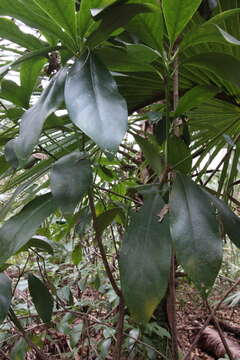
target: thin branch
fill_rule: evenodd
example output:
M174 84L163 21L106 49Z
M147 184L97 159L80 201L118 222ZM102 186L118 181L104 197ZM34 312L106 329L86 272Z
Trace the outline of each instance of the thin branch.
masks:
M94 202L93 196L91 191L90 190L88 195L89 199L89 204L92 215L93 222L93 226L95 233L95 240L99 248L102 259L107 275L112 286L117 295L121 298L122 297L122 293L120 289L119 289L113 276L110 268L108 262L105 250L102 241L101 234L98 229L97 223L97 219Z
M138 205L142 205L142 202L139 201L130 197L126 196L123 195L108 189L104 188L100 186L95 185L95 187L99 189L100 190L102 190L114 195L129 201L136 203Z
M21 272L20 271L16 282L16 283L12 292L13 296L14 295L19 282L21 277L22 277L26 269L28 262L30 258L30 254L29 253L26 261Z
M176 276L175 263L175 255L173 252L171 262L171 267L169 285L169 292L167 300L167 310L168 320L171 330L172 350L172 354L173 360L178 360L178 345L176 319L176 297L175 280Z
M119 317L116 332L117 334L116 339L116 343L113 356L113 360L121 360L121 351L123 340L124 321L125 309L125 305L124 300L121 296L119 306Z

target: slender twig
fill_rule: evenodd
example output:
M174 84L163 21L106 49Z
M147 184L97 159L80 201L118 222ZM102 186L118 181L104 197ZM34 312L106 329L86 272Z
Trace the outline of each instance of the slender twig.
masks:
M224 295L209 315L201 329L196 336L192 344L187 353L184 357L183 360L190 360L190 356L192 352L195 348L202 334L205 329L209 324L216 312L224 301L229 295L240 283L240 277L233 285Z
M20 280L20 279L24 273L26 269L26 267L28 263L30 256L30 255L29 253L26 261L23 267L22 271L20 271L15 285L13 289L12 293L14 296L17 287Z
M176 316L176 297L175 280L176 276L175 263L175 255L173 252L171 260L171 267L169 285L169 292L167 300L167 311L169 324L171 329L172 351L172 356L173 360L178 360L178 339L177 335Z
M102 259L107 275L112 286L117 295L121 298L122 296L121 290L119 288L113 276L110 268L108 262L105 250L102 241L101 234L98 229L97 223L97 219L94 202L92 191L89 191L88 197L89 199L89 204L92 215L93 222L93 226L95 233L95 240L99 248Z
M139 205L142 205L142 202L139 201L130 197L123 195L108 189L104 188L100 186L95 185L95 187L99 189L114 195L124 199L135 203Z
M121 296L119 306L119 317L116 332L117 334L116 339L116 343L114 351L113 360L120 360L121 358L121 351L123 339L124 320L125 310L125 305L124 300Z
M234 358L229 347L225 338L222 330L217 319L216 318L214 314L212 318L217 329L223 345L228 356L230 360L234 360ZM209 311L212 312L212 310L207 300L206 299L206 304Z
M171 348L172 352L172 360L179 360L178 347L178 339L176 317L176 291L175 287L176 275L176 258L173 250L171 260L171 266L169 284L169 292L167 300L167 305L168 319L171 330L171 340L172 344ZM179 100L179 69L178 56L176 55L173 66L174 66L173 81L173 110L176 111ZM179 119L175 118L173 121L173 132L175 136L179 138L180 134ZM167 150L168 152L168 147Z

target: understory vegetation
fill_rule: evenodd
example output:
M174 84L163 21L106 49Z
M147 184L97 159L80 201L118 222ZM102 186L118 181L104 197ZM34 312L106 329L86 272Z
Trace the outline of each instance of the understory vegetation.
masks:
M225 359L240 360L240 314L238 308L240 301L239 255L240 239L239 161L240 149L240 0L0 0L0 251L0 359L23 360L69 359L124 360L166 359L170 360Z

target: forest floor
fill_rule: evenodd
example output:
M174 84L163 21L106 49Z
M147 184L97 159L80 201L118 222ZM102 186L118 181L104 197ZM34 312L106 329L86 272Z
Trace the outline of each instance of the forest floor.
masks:
M18 316L24 323L26 332L46 355L46 359L59 360L89 360L100 359L113 360L112 351L114 347L113 334L118 316L117 311L117 306L106 308L106 298L97 290L88 286L82 293L78 293L75 286L73 292L75 301L80 298L87 306L81 308L82 314L77 305L72 312L75 316L74 321L67 317L66 312L61 306L54 311L54 319L51 325L42 324L37 314L30 311L31 316ZM209 311L193 284L188 282L186 277L180 277L177 282L176 292L177 298L177 320L178 342L182 354L186 354L199 330L209 315ZM38 360L34 351L24 350L24 344L16 345L21 339L21 333L13 327L8 327L7 332L14 341L0 341L0 360L10 359L15 360ZM240 306L232 308L223 303L216 313L216 318L236 330L235 334L228 331L223 332L225 338L240 346ZM224 293L232 286L233 281L225 277L219 277L207 302L212 308L220 301ZM225 356L211 356L211 350L207 349L204 342L202 346L198 346L192 351L191 360L217 360ZM28 290L19 293L16 308L27 303L29 310L32 305ZM123 356L120 360L141 360L146 358L137 355L133 358L131 352L127 356ZM129 347L129 339L124 335L124 348ZM15 346L19 356L11 356ZM101 351L102 355L106 349L106 355L99 357L95 355ZM209 329L217 332L211 323ZM73 329L76 334L71 338L70 334ZM126 327L125 332L131 331ZM84 332L81 328L84 323ZM72 308L66 305L66 309ZM235 292L240 290L236 287ZM219 347L219 340L216 346ZM71 271L71 267L66 271ZM67 283L67 277L64 282ZM235 356L234 360L239 358Z

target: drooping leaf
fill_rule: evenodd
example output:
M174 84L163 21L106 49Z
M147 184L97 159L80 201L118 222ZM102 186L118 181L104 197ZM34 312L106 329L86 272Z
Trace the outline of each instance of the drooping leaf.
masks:
M0 324L4 321L5 317L6 317L10 307L12 297L12 293L11 282L10 278L2 272L0 274Z
M85 133L91 138L101 147L106 150L112 151L116 151L126 131L128 115L126 102L119 93L115 82L108 69L92 54L88 56L85 55L75 61L67 76L65 88L65 101L71 120Z
M151 10L149 7L143 4L121 4L117 3L103 10L97 14L97 19L101 19L99 25L95 31L91 33L87 40L87 44L91 47L93 47L97 45L108 38L111 34L115 30L126 25L130 20L132 18L138 14L143 13L150 12Z
M169 37L170 42L172 45L183 30L194 14L198 8L202 0L163 0L162 2L163 12L164 16Z
M51 173L50 178L52 193L58 205L61 209L65 215L70 215L73 213L76 206L85 194L89 189L92 183L92 173L90 163L88 159L86 154L78 151L74 152L64 156L54 163Z
M208 198L201 188L195 184L187 177L179 173L176 176L170 197L170 228L174 246L176 250L177 259L203 296L206 296L213 285L221 265L222 257L222 242L220 238L217 220L214 209L211 205Z
M44 220L56 210L56 205L51 195L47 194L36 198L25 206L18 214L14 216L4 223L0 230L0 246L1 250L0 257L0 264L4 263L8 258L16 253L21 247L27 243Z
M26 100L26 101L29 105L29 102L32 92L33 91L40 73L44 64L46 63L47 59L42 57L31 59L29 60L24 62L21 66L20 76L21 84L21 89L25 96Z
M112 223L114 219L121 211L121 209L116 207L116 208L109 209L97 216L96 222L98 230L101 233Z
M210 193L206 191L205 192L210 200L217 209L219 212L220 218L222 222L224 229L228 235L231 241L239 248L240 248L240 218L220 199L219 199Z
M50 240L43 236L38 235L34 235L19 251L19 252L26 251L30 248L36 248L37 250L46 252L53 256L54 252L54 242Z
M192 162L191 151L182 139L175 136L170 136L168 142L168 163L176 170L178 170L185 174L188 174L191 170Z
M6 39L19 45L27 49L32 50L38 49L43 47L43 46L47 44L45 43L34 36L21 31L18 26L13 22L15 21L5 18L1 17L0 20L0 37Z
M176 110L174 114L176 117L182 114L191 109L200 105L216 95L219 91L218 87L203 85L198 85L186 92L180 99Z
M53 299L48 289L42 281L37 277L32 274L28 274L28 285L30 294L35 307L39 315L43 322L47 323L51 321L52 314L53 308Z
M126 303L134 319L141 323L145 323L149 320L157 306L165 294L167 288L171 259L171 237L170 237L168 216L166 215L161 223L159 220L159 214L161 210L165 205L159 194L157 189L153 188L144 195L144 205L138 212L131 217L131 221L126 233L123 243L120 255L120 274L122 289Z
M72 260L73 264L77 266L81 261L83 256L82 249L82 248L81 244L77 244L74 248L72 252Z
M6 145L5 152L6 158L14 168L18 164L23 165L27 161L39 139L44 122L48 116L60 106L64 98L64 85L67 71L64 67L54 76L47 87L43 92L41 96L34 106L25 112L22 118L20 128L20 133L18 137L12 140Z
M202 53L186 59L186 61L184 61L184 65L190 65L204 69L211 72L225 80L230 82L234 84L239 87L240 85L240 74L238 70L240 65L240 61L236 58L226 53L208 52L210 53Z
M76 40L76 26L75 5L75 1L73 0L34 0L35 3L54 21L58 26L66 31L72 38L72 39Z

